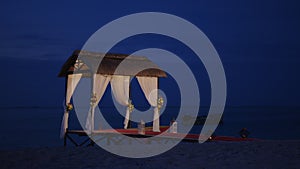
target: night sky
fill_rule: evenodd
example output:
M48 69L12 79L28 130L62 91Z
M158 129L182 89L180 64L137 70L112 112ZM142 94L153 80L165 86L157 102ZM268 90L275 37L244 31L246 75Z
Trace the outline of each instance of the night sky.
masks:
M300 87L299 71L300 59L299 55L300 51L300 2L296 0L268 0L192 1L181 1L177 0L167 1L154 0L150 1L131 0L127 1L119 1L111 0L106 2L94 1L43 1L33 0L23 1L22 0L0 1L0 55L2 78L0 85L1 97L0 106L61 106L64 98L64 79L56 77L62 65L75 49L80 49L87 39L96 31L110 21L129 14L140 12L160 12L169 13L184 18L199 27L208 37L214 45L220 56L226 73L228 94L226 106L300 106ZM114 48L112 52L130 53L147 47L157 47L172 51L177 54L190 65L199 83L200 90L203 94L203 104L208 106L210 89L207 75L200 61L190 60L186 57L194 54L185 46L172 38L155 35L142 35L127 39Z

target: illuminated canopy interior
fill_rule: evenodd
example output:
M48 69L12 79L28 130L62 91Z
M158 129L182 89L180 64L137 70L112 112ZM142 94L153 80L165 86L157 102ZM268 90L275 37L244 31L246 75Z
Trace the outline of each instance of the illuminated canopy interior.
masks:
M91 105L88 114L85 127L88 132L93 132L94 128L94 112L105 91L108 84L111 83L112 92L117 102L123 106L127 106L125 119L124 122L124 128L127 129L131 113L134 107L131 103L129 96L129 92L130 78L136 77L143 91L147 100L152 107L154 107L153 124L153 132L159 132L159 115L158 90L158 78L167 76L165 72L160 69L157 65L145 57L120 54L107 53L107 54L91 52L79 50L75 50L65 63L62 68L58 76L66 78L66 97L65 104L67 105L71 102L71 98L81 78L90 78L92 82L92 87L90 92L92 93L90 100ZM66 109L62 120L61 131L61 137L65 137L64 136L68 127L69 111L71 110Z

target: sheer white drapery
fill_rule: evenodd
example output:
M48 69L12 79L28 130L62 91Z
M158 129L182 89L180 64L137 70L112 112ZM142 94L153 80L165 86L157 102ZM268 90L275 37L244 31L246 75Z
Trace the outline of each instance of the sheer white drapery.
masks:
M125 118L124 123L124 128L127 129L130 116L129 101L129 92L130 76L124 76L114 75L111 80L111 85L113 94L115 98L118 103L124 106L127 106Z
M72 95L73 95L74 91L82 76L82 74L69 74L67 78L66 99L64 104L67 105L69 103L70 103ZM68 123L69 113L67 109L64 110L63 120L62 118L61 128L60 137L63 138L65 134L66 130L68 127Z
M98 74L93 74L92 81L91 94L92 92L91 101L94 95L95 97L94 102L90 102L92 103L89 110L86 122L86 126L85 126L88 131L94 131L94 114L95 108L98 104L102 97L106 89L109 82L111 82L112 91L115 98L118 103L124 106L127 106L125 119L124 122L124 126L125 130L128 126L128 124L130 117L130 110L129 106L130 102L129 94L130 76L122 76L116 75L110 76L106 76ZM158 103L157 102L158 94L157 90L158 86L158 81L157 77L136 77L150 105L154 108L153 127L153 131L159 132L159 110L157 107ZM83 74L69 74L67 81L66 98L65 102L66 106L70 101L75 89L81 78ZM64 137L67 127L68 129L68 125L69 111L65 110L61 126L61 132L60 136Z
M160 131L159 116L159 109L157 108L158 90L158 78L156 77L141 77L137 76L137 79L144 93L147 100L152 107L154 107L153 125L153 131L158 132Z
M92 98L94 94L95 96L95 102L90 105L90 107L87 118L85 127L86 127L87 130L90 131L94 130L94 112L95 108L98 104L102 97L107 87L107 86L111 79L111 76L106 76L98 74L94 74L92 80L92 96L91 96Z

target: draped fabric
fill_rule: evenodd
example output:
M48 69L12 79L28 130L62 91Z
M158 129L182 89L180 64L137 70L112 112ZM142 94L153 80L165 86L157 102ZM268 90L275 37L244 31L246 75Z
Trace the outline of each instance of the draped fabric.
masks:
M105 76L98 74L94 74L92 82L92 94L95 94L96 98L96 102L92 105L90 107L87 118L85 127L88 131L92 131L94 128L94 122L93 124L94 116L94 112L95 108L98 104L102 97L106 89L109 82L110 82L111 76Z
M65 105L66 104L70 103L72 95L73 95L74 91L82 76L82 74L69 74L68 76L66 94L66 101Z
M111 85L113 94L115 98L118 103L124 106L127 106L125 118L124 123L124 128L127 129L130 116L130 111L128 106L129 102L129 92L130 76L122 76L114 75L111 80Z
M91 97L91 103L90 108L88 113L85 127L88 131L92 132L94 129L94 116L95 108L98 104L102 97L106 89L109 82L111 82L111 86L114 97L118 103L124 106L127 106L125 118L124 122L124 126L125 130L128 126L128 124L130 117L130 112L129 92L130 76L121 76L117 75L109 76L105 76L98 74L93 74L92 80ZM158 132L160 131L159 126L159 112L157 100L158 96L157 87L158 89L158 81L157 77L136 77L145 95L147 100L152 107L154 107L153 126L153 131ZM81 74L69 74L68 77L67 82L66 97L65 104L69 103L76 87L80 80L82 76ZM65 135L66 130L68 127L68 123L69 113L66 109L62 120L61 131L61 138Z
M146 98L150 105L154 107L153 125L153 131L158 132L160 131L159 124L159 111L157 107L158 92L158 81L157 77L141 77L137 76L137 79L144 93Z
M72 95L73 95L75 89L81 78L82 74L69 74L67 79L67 83L66 96L65 104L66 106L69 102L70 103ZM61 128L60 137L63 138L65 134L67 127L68 129L68 124L69 112L66 110L64 110L64 113L61 125Z
M153 125L153 131L158 132L160 132L160 122L159 119L160 121L159 116L160 118L159 111L159 110L156 106L154 109Z
M111 80L111 83L112 91L117 102L122 105L125 106L127 106L129 102L128 103L129 97L129 90L130 76L122 76L114 75Z

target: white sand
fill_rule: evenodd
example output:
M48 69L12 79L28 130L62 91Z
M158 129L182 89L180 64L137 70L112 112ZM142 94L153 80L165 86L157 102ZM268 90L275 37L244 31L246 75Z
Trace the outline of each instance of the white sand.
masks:
M55 168L85 168L89 169L98 168L123 169L126 168L135 169L166 168L170 169L177 168L214 169L232 168L235 169L281 169L300 169L300 141L261 141L259 142L211 142L202 144L192 143L184 143L179 145L167 152L158 156L144 159L132 159L120 157L109 153L98 147L73 147L41 148L5 151L0 151L0 168L43 168L48 169Z

